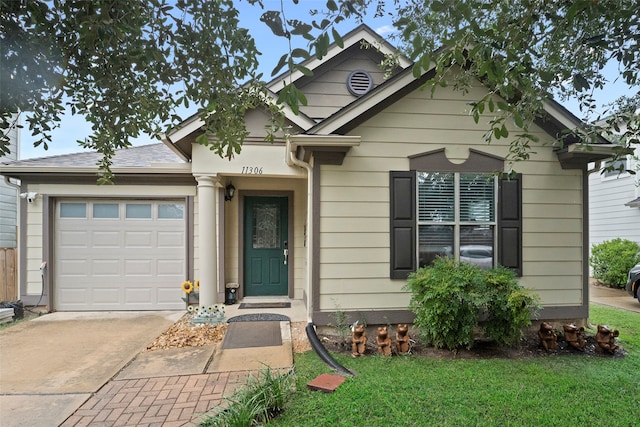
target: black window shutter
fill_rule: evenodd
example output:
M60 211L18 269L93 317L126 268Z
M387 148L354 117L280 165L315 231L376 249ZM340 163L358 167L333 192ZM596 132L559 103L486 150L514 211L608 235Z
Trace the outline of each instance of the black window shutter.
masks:
M499 180L498 201L498 263L503 266L514 270L518 276L522 276L522 174L517 174L516 176L504 177Z
M416 271L416 176L414 171L390 171L390 279L406 279L410 273Z

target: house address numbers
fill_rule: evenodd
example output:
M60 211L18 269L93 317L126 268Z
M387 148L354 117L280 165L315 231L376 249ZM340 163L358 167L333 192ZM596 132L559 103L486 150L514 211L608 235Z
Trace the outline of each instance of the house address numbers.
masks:
M243 166L241 172L241 174L255 175L259 175L263 174L263 167L261 166Z

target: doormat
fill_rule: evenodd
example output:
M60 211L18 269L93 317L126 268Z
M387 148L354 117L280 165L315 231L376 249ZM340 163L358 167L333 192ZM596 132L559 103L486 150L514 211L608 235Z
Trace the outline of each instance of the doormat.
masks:
M287 316L279 314L265 313L253 313L251 314L244 314L232 317L227 320L228 323L239 322L247 322L270 321L290 321L290 318Z
M279 321L263 321L261 322L234 322L229 324L222 345L222 349L232 349L256 347L277 346L282 345L281 329Z
M284 308L291 308L291 302L263 302L261 303L241 303L238 309L260 309L267 308L271 309Z

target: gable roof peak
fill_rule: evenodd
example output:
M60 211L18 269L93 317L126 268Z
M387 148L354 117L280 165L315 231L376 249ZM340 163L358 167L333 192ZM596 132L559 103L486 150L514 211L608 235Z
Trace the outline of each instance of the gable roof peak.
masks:
M314 56L300 64L312 71L324 63L338 56L349 48L363 41L367 42L378 49L383 54L397 55L399 64L401 68L405 69L413 65L413 62L399 52L399 50L374 30L366 24L362 23L357 27L342 36L343 44L342 48L338 46L335 42L330 45L326 55L320 59ZM277 93L287 84L295 82L305 75L297 69L293 71L285 71L267 83L267 88L271 91Z

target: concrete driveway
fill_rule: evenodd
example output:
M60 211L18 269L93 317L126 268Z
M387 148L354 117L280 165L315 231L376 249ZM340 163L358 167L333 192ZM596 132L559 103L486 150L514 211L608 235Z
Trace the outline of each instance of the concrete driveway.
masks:
M622 309L629 311L640 313L640 304L638 300L629 295L626 290L609 288L602 286L598 286L594 284L594 281L591 281L590 292L590 302L596 303Z
M2 426L58 426L80 405L115 375L143 349L184 314L183 312L110 312L106 313L52 313L11 327L0 331L0 413L2 417Z

